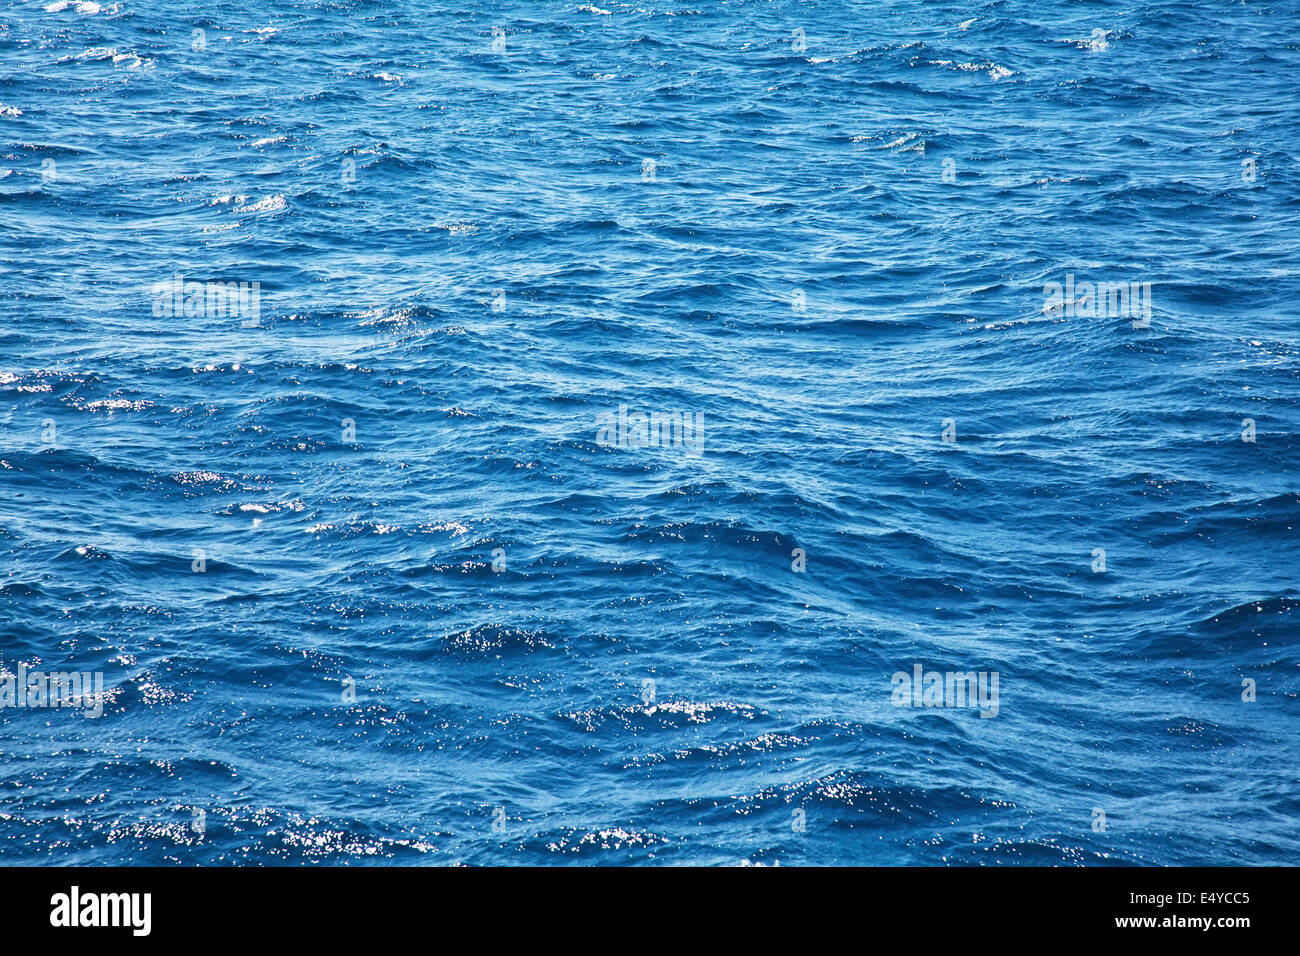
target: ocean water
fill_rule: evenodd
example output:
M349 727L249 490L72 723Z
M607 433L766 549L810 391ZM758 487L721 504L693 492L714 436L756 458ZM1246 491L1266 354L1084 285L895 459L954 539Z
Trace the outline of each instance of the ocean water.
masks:
M0 693L0 864L1207 865L1296 863L1300 847L1298 476L1300 469L1300 6L1293 2L613 2L64 2L7 4L0 28ZM31 673L79 672L100 691L41 708ZM928 673L977 673L981 699L927 698Z

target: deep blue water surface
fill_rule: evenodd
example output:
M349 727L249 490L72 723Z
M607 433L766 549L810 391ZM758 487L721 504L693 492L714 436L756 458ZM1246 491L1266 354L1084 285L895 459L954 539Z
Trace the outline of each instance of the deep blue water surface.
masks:
M1300 5L1294 2L713 2L65 2L7 4L0 18L0 681L34 670L103 673L103 716L72 708L0 707L0 863L407 864L1282 864L1300 855L1300 558ZM913 669L998 674L999 708L894 706L891 675ZM689 413L698 447L614 447L598 429L636 413ZM1149 283L1150 324L1113 303L1045 310L1051 282ZM185 281L258 283L255 321L158 297L178 273Z

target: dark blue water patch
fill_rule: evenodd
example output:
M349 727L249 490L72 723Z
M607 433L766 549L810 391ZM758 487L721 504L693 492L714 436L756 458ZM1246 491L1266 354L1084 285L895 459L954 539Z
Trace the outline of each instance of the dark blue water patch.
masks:
M0 202L13 226L0 241L0 681L21 666L102 673L105 713L0 707L1 860L17 863L251 864L1138 865L1287 863L1294 858L1296 708L1297 331L1294 25L1286 8L902 3L868 21L848 5L553 3L406 12L363 0L270 11L237 0L206 9L62 1L16 9L0 33ZM970 706L896 707L891 677L914 668L1000 676L997 717ZM221 314L155 315L152 288L180 273L190 280L259 282L257 323ZM1047 315L1045 286L1066 277L1152 284L1150 327L1123 313ZM701 417L703 447L614 447L599 440L601 416L619 409Z

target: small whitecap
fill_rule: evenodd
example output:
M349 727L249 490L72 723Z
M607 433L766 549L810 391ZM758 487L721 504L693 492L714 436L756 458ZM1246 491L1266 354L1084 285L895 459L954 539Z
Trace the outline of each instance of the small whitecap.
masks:
M109 14L115 14L120 11L120 5L115 3L105 6L93 0L54 0L52 2L45 4L43 9L47 12L58 13L72 8L78 13L85 16L93 16L105 12Z
M89 402L85 407L88 411L117 411L121 410L142 411L152 407L152 402L148 400L106 399Z
M118 50L111 48L99 46L95 47L91 47L75 55L60 58L59 62L80 61L110 59L118 55Z
M1109 49L1110 45L1109 39L1115 35L1110 31L1098 28L1091 31L1090 37L1081 39L1065 38L1059 42L1070 43L1080 49L1084 49L1094 52L1100 52Z
M276 194L264 198L249 206L236 207L235 212L243 213L270 212L283 210L288 206L284 194Z

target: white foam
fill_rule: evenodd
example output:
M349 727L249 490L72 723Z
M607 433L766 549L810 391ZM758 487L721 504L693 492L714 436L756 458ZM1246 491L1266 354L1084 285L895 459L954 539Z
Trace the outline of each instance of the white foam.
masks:
M238 207L235 211L241 213L250 212L278 211L287 208L287 202L283 194L276 194L262 199L250 206Z

